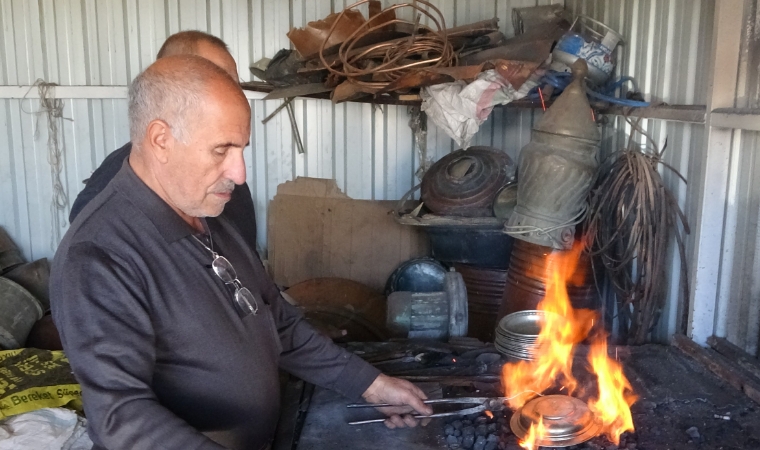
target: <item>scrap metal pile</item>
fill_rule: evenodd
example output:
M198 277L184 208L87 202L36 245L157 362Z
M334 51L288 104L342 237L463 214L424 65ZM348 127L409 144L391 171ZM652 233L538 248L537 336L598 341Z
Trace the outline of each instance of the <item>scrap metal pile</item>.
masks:
M441 11L428 0L394 4L384 9L378 0L361 0L336 13L291 30L288 34L293 49L282 49L270 59L266 57L250 66L253 74L265 82L243 83L244 88L269 92L265 99L291 99L298 96L329 97L335 103L360 100L382 103L421 105L421 109L436 125L454 139L460 148L468 148L472 138L496 105L503 105L519 100L544 107L567 87L572 79L570 67L579 58L588 64L588 95L601 104L615 104L631 107L649 106L636 92L635 82L629 77L613 80L617 47L624 43L621 35L601 22L585 16L573 16L559 4L512 9L515 36L509 38L499 30L498 17L451 28ZM625 96L621 97L626 82L632 85Z
M423 0L392 5L383 10L377 0L362 0L321 20L308 23L305 27L292 29L288 34L294 50L283 49L270 60L257 63L250 68L256 76L277 88L291 88L283 97L329 92L334 103L371 96L399 99L399 95L416 94L421 87L460 80L472 81L483 71L494 69L517 90L549 55L552 45L569 27L563 10L557 10L553 21L548 21L538 31L508 39L500 32L497 18L449 28L441 11L432 4ZM368 5L369 15L367 19L356 7Z

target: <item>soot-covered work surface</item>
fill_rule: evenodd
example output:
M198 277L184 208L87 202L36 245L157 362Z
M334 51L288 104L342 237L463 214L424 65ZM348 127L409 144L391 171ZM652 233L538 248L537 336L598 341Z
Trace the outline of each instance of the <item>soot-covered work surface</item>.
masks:
M640 398L631 408L636 429L636 449L651 450L708 449L739 450L760 449L760 407L741 392L721 380L673 347L652 345L631 348L631 354L624 361L627 375Z
M618 447L601 436L569 449L611 450L616 448L648 450L713 449L733 450L744 449L760 449L760 406L734 388L719 379L676 349L668 346L649 345L629 348L621 358L627 375L640 399L631 407L636 433L625 434ZM300 450L335 449L347 450L358 449L376 450L403 449L419 450L452 448L447 442L446 425L451 423L452 419L434 419L428 426L402 430L388 430L381 424L349 426L347 421L379 417L374 410L349 410L345 406L348 402L337 394L317 388L312 396L296 448ZM507 430L501 437L498 448L512 450L520 450L515 437Z
M347 425L348 420L359 420L383 417L378 412L371 409L361 410L345 408L346 400L338 394L318 388L314 392L297 448L299 450L321 450L326 449L347 450L352 449L375 450L405 449L418 450L445 449L444 434L434 421L427 426L409 429L389 430L382 423L353 426Z

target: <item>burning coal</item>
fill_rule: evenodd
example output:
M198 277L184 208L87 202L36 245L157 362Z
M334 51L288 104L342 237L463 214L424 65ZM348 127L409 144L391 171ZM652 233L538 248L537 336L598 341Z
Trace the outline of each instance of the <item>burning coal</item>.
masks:
M606 334L591 332L597 317L595 311L572 308L566 289L567 283L576 284L573 279L582 247L577 245L571 252L556 252L550 255L545 274L547 281L545 297L537 307L545 313L545 322L536 341L537 347L532 353L532 360L506 364L503 369L503 382L506 397L511 398L509 405L515 411L540 394L552 388L570 396L582 396L577 382L572 372L575 349L578 344L587 339L592 342L588 358L588 369L596 376L598 393L586 402L596 421L601 424L601 431L613 442L618 444L622 433L634 430L630 407L637 398L619 363L609 357L607 353ZM521 444L525 449L530 450L537 448L536 442L547 441L549 432L542 419L530 427Z

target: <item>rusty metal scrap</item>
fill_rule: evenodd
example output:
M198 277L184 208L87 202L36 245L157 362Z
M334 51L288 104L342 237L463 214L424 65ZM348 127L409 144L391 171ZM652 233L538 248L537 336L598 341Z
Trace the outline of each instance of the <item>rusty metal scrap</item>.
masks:
M477 65L419 69L408 73L390 83L377 93L385 93L429 86L437 84L462 80L469 82L477 78L478 74L486 70L494 69L512 85L514 89L519 89L537 67L539 63L527 61L517 61L496 60L485 62Z
M295 28L289 31L287 35L294 47L303 58L309 58L316 55L319 51L321 45L327 39L327 47L340 44L357 29L366 22L361 12L350 10L339 13L334 13L321 20L310 22L303 28Z
M427 67L444 67L457 63L453 47L447 40L444 16L435 6L424 0L419 0L413 3L404 3L393 5L385 9L382 14L402 8L412 8L416 16L414 22L398 19L376 25L373 21L368 21L356 30L340 45L337 56L340 63L336 68L325 59L325 48L342 15L353 8L368 2L370 0L360 0L342 11L321 43L319 55L322 64L333 74L345 77L357 85L378 89L385 87L391 81L397 79L412 69ZM398 43L385 42L372 45L360 53L351 55L353 51L363 36L378 30L390 24L408 24L412 24L413 34ZM420 23L421 16L425 16L434 24L435 29ZM383 81L377 81L376 74L383 74ZM379 65L367 65L370 60L377 61Z
M365 20L361 12L354 10L345 10L341 13L333 13L321 20L309 22L305 27L292 29L286 34L299 54L304 59L309 59L317 56L323 43L327 40L325 45L328 49L332 47L336 50L338 46L362 26L369 23L373 26L380 25L379 30L392 30L392 22L395 18L395 10L382 10L381 1L371 0L369 4L369 20Z
M284 91L272 95L288 98L293 93L286 88L299 84L312 85L293 92L310 92L313 85L316 92L332 91L331 97L334 102L352 100L369 95L402 94L430 85L461 80L471 82L483 71L495 69L517 89L548 56L556 34L563 32L557 24L542 25L517 38L508 39L499 30L497 17L447 29L443 13L428 0L418 0L382 7L382 2L375 0L360 0L340 11L291 31L287 34L295 50L281 50L266 68L251 68L259 77ZM367 5L370 15L365 18L357 7Z

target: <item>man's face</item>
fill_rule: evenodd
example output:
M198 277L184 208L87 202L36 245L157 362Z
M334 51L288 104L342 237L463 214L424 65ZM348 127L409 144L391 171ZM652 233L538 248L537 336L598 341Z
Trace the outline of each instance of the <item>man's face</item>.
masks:
M243 156L243 149L248 145L250 133L250 109L248 104L234 94L231 87L216 82L212 87L212 93L207 95L202 107L193 118L187 121L186 144L174 139L166 164L162 165L159 181L174 207L189 217L214 217L219 215L230 198L235 185L244 183L246 179L246 171Z

